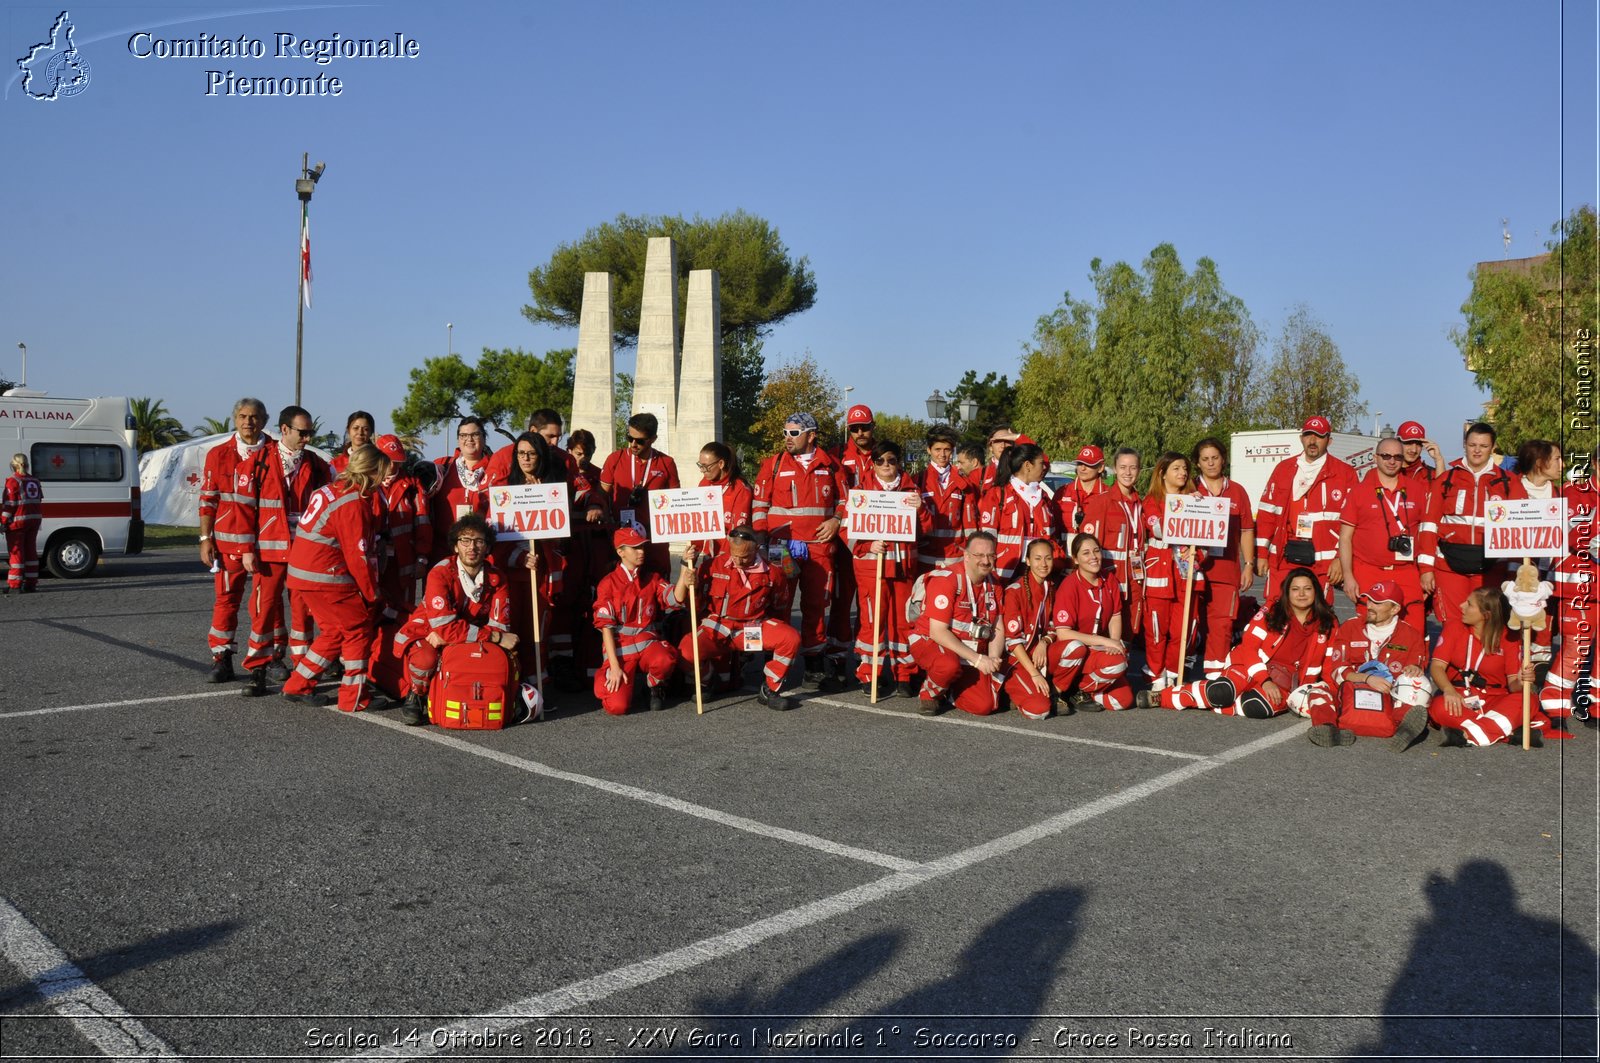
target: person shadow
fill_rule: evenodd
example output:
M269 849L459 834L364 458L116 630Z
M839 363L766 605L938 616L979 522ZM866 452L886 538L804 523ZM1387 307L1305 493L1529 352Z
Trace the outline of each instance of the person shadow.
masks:
M1378 1043L1359 1047L1350 1060L1424 1055L1433 1060L1500 1058L1596 1058L1596 951L1563 923L1519 910L1516 888L1508 871L1496 861L1474 860L1461 864L1453 878L1435 872L1425 885L1432 912L1418 924L1408 960L1386 996Z
M974 1019L945 1017L985 1015L981 1030L995 1039L1010 1034L1023 1044L1062 969L1062 960L1077 938L1086 891L1072 886L1040 890L987 925L961 953L949 972L911 988L871 1015L842 1020L827 1013L833 1005L876 977L891 977L885 968L904 945L905 932L882 932L859 939L805 969L764 997L744 989L722 997L704 997L695 1004L703 1029L748 1035L753 1024L774 1034L805 1029L826 1038L866 1037L858 1047L830 1054L852 1054L870 1059L873 1047L904 1059L915 1028L936 1035L970 1035L975 1030ZM918 1048L917 1058L973 1055L971 1046L931 1044ZM890 1043L877 1044L877 1029L899 1030ZM784 1049L757 1044L755 1050L784 1054Z

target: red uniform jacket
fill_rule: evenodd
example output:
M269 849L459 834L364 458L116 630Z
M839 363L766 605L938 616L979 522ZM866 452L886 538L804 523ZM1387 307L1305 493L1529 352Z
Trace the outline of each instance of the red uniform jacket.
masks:
M301 458L292 479L284 477L284 493L288 525L292 538L300 517L305 510L313 493L332 482L333 476L329 463L308 449L302 449ZM282 455L280 451L277 457L279 470L282 476ZM286 551L284 556L276 559L283 560L287 555ZM267 556L267 560L275 559Z
M645 491L677 488L681 486L678 470L672 457L652 449L642 460L626 448L607 455L600 477L600 491L608 497L614 517L621 522L625 511L634 511L632 519L648 531L649 521L642 498L636 506L632 499L636 487Z
M1597 517L1600 513L1600 494L1593 477L1579 482L1569 482L1561 487L1560 494L1566 501L1568 528L1568 551L1580 551L1586 541L1600 530L1596 525Z
M857 447L851 442L847 441L839 450L835 456L843 471L844 484L847 488L870 484L874 471L870 450L863 450Z
M1432 653L1432 658L1446 662L1447 675L1458 691L1470 691L1482 696L1509 693L1508 677L1521 669L1521 643L1508 632L1497 652L1488 652L1472 633L1472 629L1458 620L1445 624L1439 644ZM1476 673L1479 680L1475 682L1463 673L1469 669Z
M1554 591L1552 597L1556 600L1553 612L1558 612L1560 629L1564 639L1588 638L1592 640L1600 636L1600 569L1593 557L1586 553L1568 553L1557 562L1551 575Z
M745 625L770 619L788 623L790 594L781 567L770 565L758 550L748 567L741 568L733 564L731 556L725 553L712 560L706 576L708 606L700 624L726 637L734 637Z
M28 474L14 473L5 482L2 501L0 499L0 529L13 533L21 533L30 528L37 529L42 519L42 504L43 494L39 480Z
M207 451L200 494L199 511L201 518L213 518L212 533L216 550L222 555L237 556L250 553L283 561L290 546L290 532L286 522L285 488L272 437L263 435L264 442L246 458L240 458L236 435Z
M758 475L753 496L753 527L775 539L814 541L818 527L828 519L843 520L845 513L845 473L834 458L818 447L808 469L786 452L765 459Z
M1063 544L1070 553L1072 537L1082 531L1089 503L1107 491L1105 484L1099 480L1088 481L1095 486L1085 491L1082 483L1076 479L1062 486L1057 495L1058 526L1061 530Z
M373 549L376 527L371 508L351 484L324 486L311 496L288 554L287 583L291 589L321 591L343 588L353 588L366 602L375 602L379 596L376 553Z
M966 537L979 529L977 514L977 494L952 464L949 469L945 485L941 487L939 471L931 465L923 472L921 477L922 511L927 523L918 547L918 561L927 568L937 567L963 555Z
M886 579L913 579L918 573L915 542L886 541L886 551L884 555L884 575ZM921 495L918 486L908 473L901 472L891 486L882 485L873 471L869 470L867 479L855 485L865 490L896 492ZM853 557L858 561L864 560L875 564L876 556L868 552L868 546L876 539L872 537L851 538L845 526L841 526L841 535ZM925 532L928 526L928 514L919 508L918 515L919 532Z
M1120 484L1113 484L1091 497L1085 511L1081 530L1094 535L1100 541L1103 555L1114 566L1124 600L1130 595L1133 582L1143 580L1142 566L1144 552L1142 510L1142 499L1136 494L1125 494Z
M1428 463L1420 459L1415 464L1403 466L1400 474L1408 480L1417 481L1426 486L1421 491L1422 497L1426 498L1427 493L1436 477L1436 470Z
M1316 478L1300 500L1292 499L1293 482L1298 470L1299 455L1285 459L1273 470L1261 499L1256 525L1258 557L1264 546L1274 567L1285 566L1284 551L1289 539L1309 539L1314 553L1313 569L1324 573L1336 558L1340 531L1340 515L1349 496L1357 487L1357 477L1351 465L1327 453Z
M1487 499L1521 499L1527 496L1519 478L1490 464L1481 476L1474 476L1466 467L1463 459L1455 459L1434 480L1426 517L1422 523L1417 549L1417 562L1424 567L1434 566L1441 553L1440 542L1459 546L1482 545L1484 506Z
M1353 559L1367 565L1384 568L1410 563L1416 559L1421 528L1425 520L1428 501L1428 491L1414 479L1399 477L1397 489L1389 491L1382 488L1375 472L1369 472L1349 497L1341 513L1341 524L1354 528L1351 546ZM1397 534L1413 537L1411 556L1400 556L1389 549L1389 540Z
M1320 681L1324 675L1324 669L1330 664L1329 653L1332 646L1332 634L1322 634L1314 619L1300 626L1291 612L1284 632L1274 632L1267 625L1268 610L1263 609L1252 618L1228 659L1230 668L1244 668L1250 684L1255 685L1270 679L1269 665L1280 665L1291 672L1293 686ZM1298 636L1305 636L1305 647L1298 660L1284 660L1280 651L1286 641Z
M1415 666L1425 670L1428 663L1428 643L1426 638L1403 620L1397 622L1387 641L1375 650L1367 634L1365 621L1359 617L1346 621L1335 630L1333 642L1328 654L1329 678L1335 685L1350 681L1358 667L1371 660L1381 660L1396 676L1406 666Z
M680 610L684 607L674 599L673 584L666 583L658 574L641 569L631 570L620 564L600 581L593 609L594 627L599 630L611 629L615 635L619 660L641 652L657 638L651 626L661 613Z
M442 546L445 535L461 513L472 512L488 516L488 458L483 459L469 471L476 474L476 482L470 486L464 481L458 468L459 450L454 457L435 459L439 474L431 493L430 510L432 525L437 531L436 545Z
M385 543L385 565L393 565L403 580L415 580L419 563L429 555L433 545L433 530L425 493L419 481L412 475L397 475L379 489L378 494L382 500L383 523L381 530Z
M1101 569L1098 586L1091 586L1078 571L1069 572L1057 587L1053 607L1053 626L1086 634L1109 636L1110 621L1121 614L1123 602L1120 586L1112 570Z
M979 523L982 528L995 534L998 541L994 574L1001 582L1008 582L1017 576L1027 544L1036 538L1056 543L1056 504L1051 490L1041 482L1038 503L1030 505L1010 481L1002 487L991 488L983 497L979 507Z
M1002 606L1005 628L1005 643L1007 650L1018 647L1030 653L1042 635L1049 633L1053 628L1052 619L1055 589L1048 579L1041 584L1029 571L1024 571L1016 581L1006 587Z
M1141 504L1142 533L1145 540L1144 563L1144 586L1146 599L1180 600L1182 596L1187 574L1181 572L1177 551L1183 548L1166 546L1162 534L1164 496L1146 495ZM1206 577L1203 565L1195 571L1194 582L1197 587L1203 587ZM1196 547L1195 554L1197 560L1203 558L1205 549Z
M1228 545L1220 550L1213 548L1204 551L1206 556L1202 559L1202 572L1217 586L1239 586L1242 575L1240 550L1243 531L1254 531L1255 526L1248 494L1243 487L1225 477L1221 488L1214 496L1202 477L1196 481L1197 494L1202 497L1219 497L1228 500L1229 514Z
M924 610L915 623L911 639L929 638L933 620L946 623L956 637L981 653L987 649L987 640L980 640L981 628L986 626L994 633L1002 621L1001 606L1003 589L993 576L985 577L980 584L973 585L967 577L966 566L962 564L928 573L925 578Z
M407 622L395 633L394 644L397 655L403 657L407 643L426 639L429 634L436 633L448 644L490 641L490 631L509 632L512 612L508 587L504 574L489 560L483 566L482 594L476 603L469 597L459 578L456 558L451 556L438 561L429 571L422 600Z

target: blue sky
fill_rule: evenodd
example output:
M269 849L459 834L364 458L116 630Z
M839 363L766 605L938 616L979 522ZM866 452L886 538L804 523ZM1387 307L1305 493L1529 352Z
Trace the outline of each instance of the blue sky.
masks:
M1512 257L1542 252L1551 224L1596 194L1596 15L1592 1L1408 2L1404 3L511 3L311 5L107 2L69 7L92 82L80 95L43 104L22 95L14 60L46 36L61 6L8 3L0 18L5 44L5 258L0 270L0 374L18 376L16 342L27 342L29 385L58 394L157 395L189 425L253 392L274 409L292 399L298 222L293 186L303 151L329 166L312 203L314 306L306 313L306 406L330 426L361 405L386 428L412 368L445 351L449 321L456 351L573 346L577 332L528 325L526 274L561 243L620 213L718 214L741 208L768 218L818 275L817 306L775 330L765 346L769 366L810 351L856 399L888 412L921 414L923 397L974 367L1016 374L1023 344L1065 291L1087 297L1090 259L1140 261L1157 243L1172 242L1187 265L1206 255L1270 335L1300 302L1322 320L1386 422L1418 418L1445 441L1484 401L1449 340L1475 261L1504 257L1500 219L1509 218ZM406 35L419 43L418 59L310 61L272 58L273 33L310 37ZM340 98L208 98L207 69L257 76L332 74L345 83ZM266 42L266 59L137 59L127 39L141 29L161 38L246 35Z

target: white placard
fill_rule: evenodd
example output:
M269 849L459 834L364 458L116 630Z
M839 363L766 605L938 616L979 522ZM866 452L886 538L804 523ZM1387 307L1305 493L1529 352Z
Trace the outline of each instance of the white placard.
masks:
M1189 545L1220 548L1227 546L1230 514L1228 500L1223 498L1188 495L1168 495L1165 500L1162 525L1163 540L1168 546Z
M648 492L648 505L651 541L656 542L691 541L726 538L727 530L724 520L723 486L715 485L707 487L653 490Z
M1566 499L1541 499L1512 500L1488 499L1485 505L1485 557L1560 557L1566 555Z
M503 485L490 488L488 521L497 529L497 539L501 541L522 541L570 537L571 533L568 488L565 483L525 485Z
M921 497L915 492L896 492L852 490L847 493L846 529L852 541L915 542L918 538L918 505Z

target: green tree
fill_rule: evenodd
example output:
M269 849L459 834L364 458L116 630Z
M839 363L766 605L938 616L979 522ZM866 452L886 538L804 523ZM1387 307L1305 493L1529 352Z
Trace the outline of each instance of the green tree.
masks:
M627 435L627 423L632 414L632 403L634 384L633 375L618 371L614 388L614 438L618 445L618 449L625 449Z
M948 407L947 419L959 417L959 405L962 400L970 398L978 404L977 418L970 423L961 422L960 431L964 441L982 443L998 427L1011 425L1015 417L1017 387L1009 382L1006 375L988 371L980 380L975 370L967 370L957 385L943 392Z
M1471 293L1461 309L1465 321L1450 332L1481 389L1491 394L1490 415L1500 432L1503 447L1512 448L1525 439L1540 438L1561 441L1572 459L1593 449L1593 416L1577 417L1577 381L1593 384L1595 343L1600 337L1600 309L1596 261L1597 227L1595 207L1584 204L1553 228L1549 255L1522 268L1480 267L1473 272Z
M1304 304L1294 308L1274 342L1274 354L1265 378L1262 396L1262 415L1276 427L1297 427L1314 414L1325 416L1336 430L1343 430L1355 424L1368 407L1358 400L1360 382L1346 368L1337 344Z
M205 418L191 430L191 437L204 437L219 434L230 433L234 431L233 421L231 415L225 418Z
M1107 265L1097 258L1089 263L1094 302L1076 299L1067 293L1057 308L1037 321L1033 342L1026 348L1016 391L1016 428L1036 439L1051 453L1070 453L1086 442L1106 447L1130 446L1149 456L1166 449L1186 449L1199 437L1249 420L1255 331L1243 302L1225 290L1213 260L1201 257L1192 272L1185 270L1173 245L1163 244L1153 249L1138 269L1122 261Z
M509 440L522 431L532 411L548 405L569 422L572 404L575 348L551 350L541 357L518 349L497 350L484 348L476 366L468 366L459 354L425 359L423 366L412 370L404 404L392 411L392 421L402 435L437 430L468 415L476 415Z
M130 399L130 408L139 454L173 445L189 438L189 434L177 419L166 409L162 400L145 397Z
M739 453L754 453L762 447L754 427L762 412L761 396L766 377L762 339L758 330L751 328L725 334L722 343L723 358L722 369L723 441Z
M761 395L761 414L754 427L758 445L757 455L771 455L782 446L784 419L797 412L810 412L818 421L820 445L836 447L840 440L840 421L842 413L839 406L840 389L830 375L820 369L814 357L809 352L797 360L782 364L768 374Z
M1 377L0 378L0 395L4 395L6 391L18 386L17 382Z

